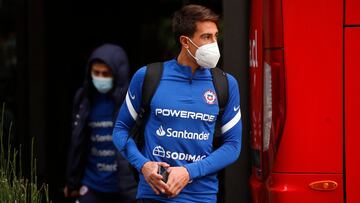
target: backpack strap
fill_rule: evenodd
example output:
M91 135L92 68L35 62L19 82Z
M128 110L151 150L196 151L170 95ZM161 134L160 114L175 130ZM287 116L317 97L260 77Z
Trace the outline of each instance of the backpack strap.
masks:
M223 71L219 68L213 68L211 69L210 70L212 75L213 83L216 93L218 101L219 108L218 119L216 120L215 131L215 137L217 137L221 136L221 122L223 114L225 110L225 108L228 102L228 88L229 90L228 84L228 80L225 72Z
M147 69L146 70L142 87L142 99L140 109L134 126L131 130L130 134L133 138L139 149L143 146L144 141L144 137L143 132L144 134L145 123L149 115L150 109L150 103L155 92L160 82L162 76L163 68L163 63L161 62L155 62L157 63L152 63L147 65Z
M147 67L142 87L142 99L141 108L143 108L146 112L151 109L150 108L150 103L153 96L160 82L162 76L163 70L163 63L161 62L155 62L157 63L152 63L147 65Z

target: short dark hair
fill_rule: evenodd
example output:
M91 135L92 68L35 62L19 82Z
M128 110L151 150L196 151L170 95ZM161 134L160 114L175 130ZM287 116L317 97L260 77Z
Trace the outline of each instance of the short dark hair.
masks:
M187 36L191 38L196 31L196 22L200 22L209 21L214 22L218 26L218 22L219 16L216 14L211 10L210 9L203 6L199 5L190 4L183 7L179 10L175 12L173 17L172 24L173 31L175 40L178 45L180 46L179 38L182 34L183 35Z

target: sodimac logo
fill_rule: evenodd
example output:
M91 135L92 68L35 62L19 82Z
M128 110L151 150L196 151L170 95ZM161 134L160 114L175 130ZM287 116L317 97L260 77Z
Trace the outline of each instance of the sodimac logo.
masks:
M163 158L167 158L169 159L185 161L194 162L202 160L202 159L206 158L206 155L197 155L189 154L181 152L174 152L167 150L166 150L161 146L156 146L153 150L153 155L156 156Z

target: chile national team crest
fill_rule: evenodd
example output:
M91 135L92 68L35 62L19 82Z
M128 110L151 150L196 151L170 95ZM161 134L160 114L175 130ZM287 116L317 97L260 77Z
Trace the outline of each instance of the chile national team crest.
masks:
M213 90L208 90L204 93L203 97L204 96L205 101L209 104L214 104L216 100L216 96L215 92L211 91Z

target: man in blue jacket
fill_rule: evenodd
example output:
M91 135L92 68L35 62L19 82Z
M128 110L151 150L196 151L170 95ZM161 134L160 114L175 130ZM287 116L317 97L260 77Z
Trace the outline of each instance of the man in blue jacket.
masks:
M74 99L73 112L72 134L68 157L67 178L67 182L64 192L66 197L77 197L80 203L98 203L107 202L126 203L135 202L136 184L127 162L116 149L112 141L113 123L116 117L119 107L125 96L128 85L129 69L127 55L121 47L111 44L105 44L95 49L89 60L84 85L77 92Z
M132 78L125 100L121 107L115 126L113 134L113 140L116 146L130 163L140 172L140 179L137 196L138 202L194 202L215 203L218 190L217 172L236 160L240 154L242 125L241 123L240 100L237 82L231 75L227 74L229 94L228 101L222 117L218 118L219 108L216 92L212 80L210 69L215 67L220 57L217 41L218 29L217 30L218 16L209 9L198 5L187 5L175 13L173 20L173 29L175 38L181 49L178 58L163 62L163 73L158 87L151 100L149 115L145 125L143 147L139 150L132 137L128 139L130 130L134 125L138 115L141 104L142 90L146 66L138 70ZM215 124L218 119L221 119L221 146L214 151L212 144L214 137ZM169 174L167 182L162 181L162 176L157 173L159 165L165 167Z

